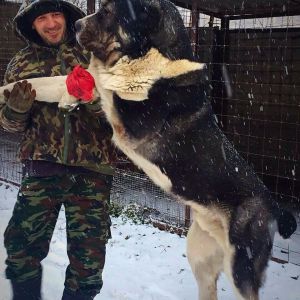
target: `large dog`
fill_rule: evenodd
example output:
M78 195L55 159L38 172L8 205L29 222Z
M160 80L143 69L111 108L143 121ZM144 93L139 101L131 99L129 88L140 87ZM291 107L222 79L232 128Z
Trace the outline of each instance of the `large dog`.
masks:
M102 106L107 118L113 129L113 142L159 186L174 197L192 207L193 221L187 237L187 253L190 264L199 286L199 297L203 300L212 300L217 298L216 282L221 271L225 271L239 299L257 299L271 252L273 235L276 228L284 238L288 238L296 228L296 222L292 215L279 209L268 190L237 152L218 127L217 122L206 96L206 77L204 65L194 61L189 40L179 13L174 5L166 0L102 0L98 12L78 21L76 25L78 42L84 47L93 53L89 69L96 82L95 97L100 94ZM59 106L69 106L77 102L65 92ZM40 79L39 86L44 81L50 86L52 79ZM58 98L64 92L64 88L60 87ZM39 91L33 79L33 87ZM39 97L47 100L47 94ZM61 78L56 80L61 84ZM52 99L56 100L52 93Z

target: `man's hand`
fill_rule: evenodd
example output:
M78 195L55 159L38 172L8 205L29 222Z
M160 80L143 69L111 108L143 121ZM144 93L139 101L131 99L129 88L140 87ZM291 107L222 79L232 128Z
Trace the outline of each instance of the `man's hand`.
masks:
M10 93L9 90L4 90L4 93L6 104L10 109L16 112L20 113L24 113L28 112L31 108L36 96L36 91L32 89L32 85L25 80L24 81L16 83Z

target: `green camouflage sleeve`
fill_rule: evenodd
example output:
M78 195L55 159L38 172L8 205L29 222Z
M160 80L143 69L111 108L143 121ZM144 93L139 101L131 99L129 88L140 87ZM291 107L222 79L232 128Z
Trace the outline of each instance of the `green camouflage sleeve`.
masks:
M15 58L13 58L8 65L6 71L4 75L4 78L3 85L6 85L15 81L16 81L14 77L15 77L12 72L11 67L13 65L14 65Z
M26 63L26 55L23 50L21 50L11 59L7 66L6 72L5 72L4 76L4 80L3 84L5 85L10 83L15 82L21 79L22 73L22 69Z

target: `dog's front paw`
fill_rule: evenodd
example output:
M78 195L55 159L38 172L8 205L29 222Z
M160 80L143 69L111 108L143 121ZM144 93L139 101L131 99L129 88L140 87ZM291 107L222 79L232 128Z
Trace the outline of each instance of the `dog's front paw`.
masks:
M66 109L70 109L73 108L79 104L79 102L77 98L71 95L66 91L61 98L58 104L58 107Z

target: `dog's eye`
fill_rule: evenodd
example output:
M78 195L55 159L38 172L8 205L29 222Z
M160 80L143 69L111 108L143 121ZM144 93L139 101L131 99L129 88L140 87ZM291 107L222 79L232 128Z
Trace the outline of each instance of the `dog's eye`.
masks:
M112 14L113 12L113 5L110 3L105 3L105 4L101 6L101 13L103 16L107 16Z
M107 7L103 7L102 12L102 14L106 16L111 14L111 12L108 8L107 10Z

